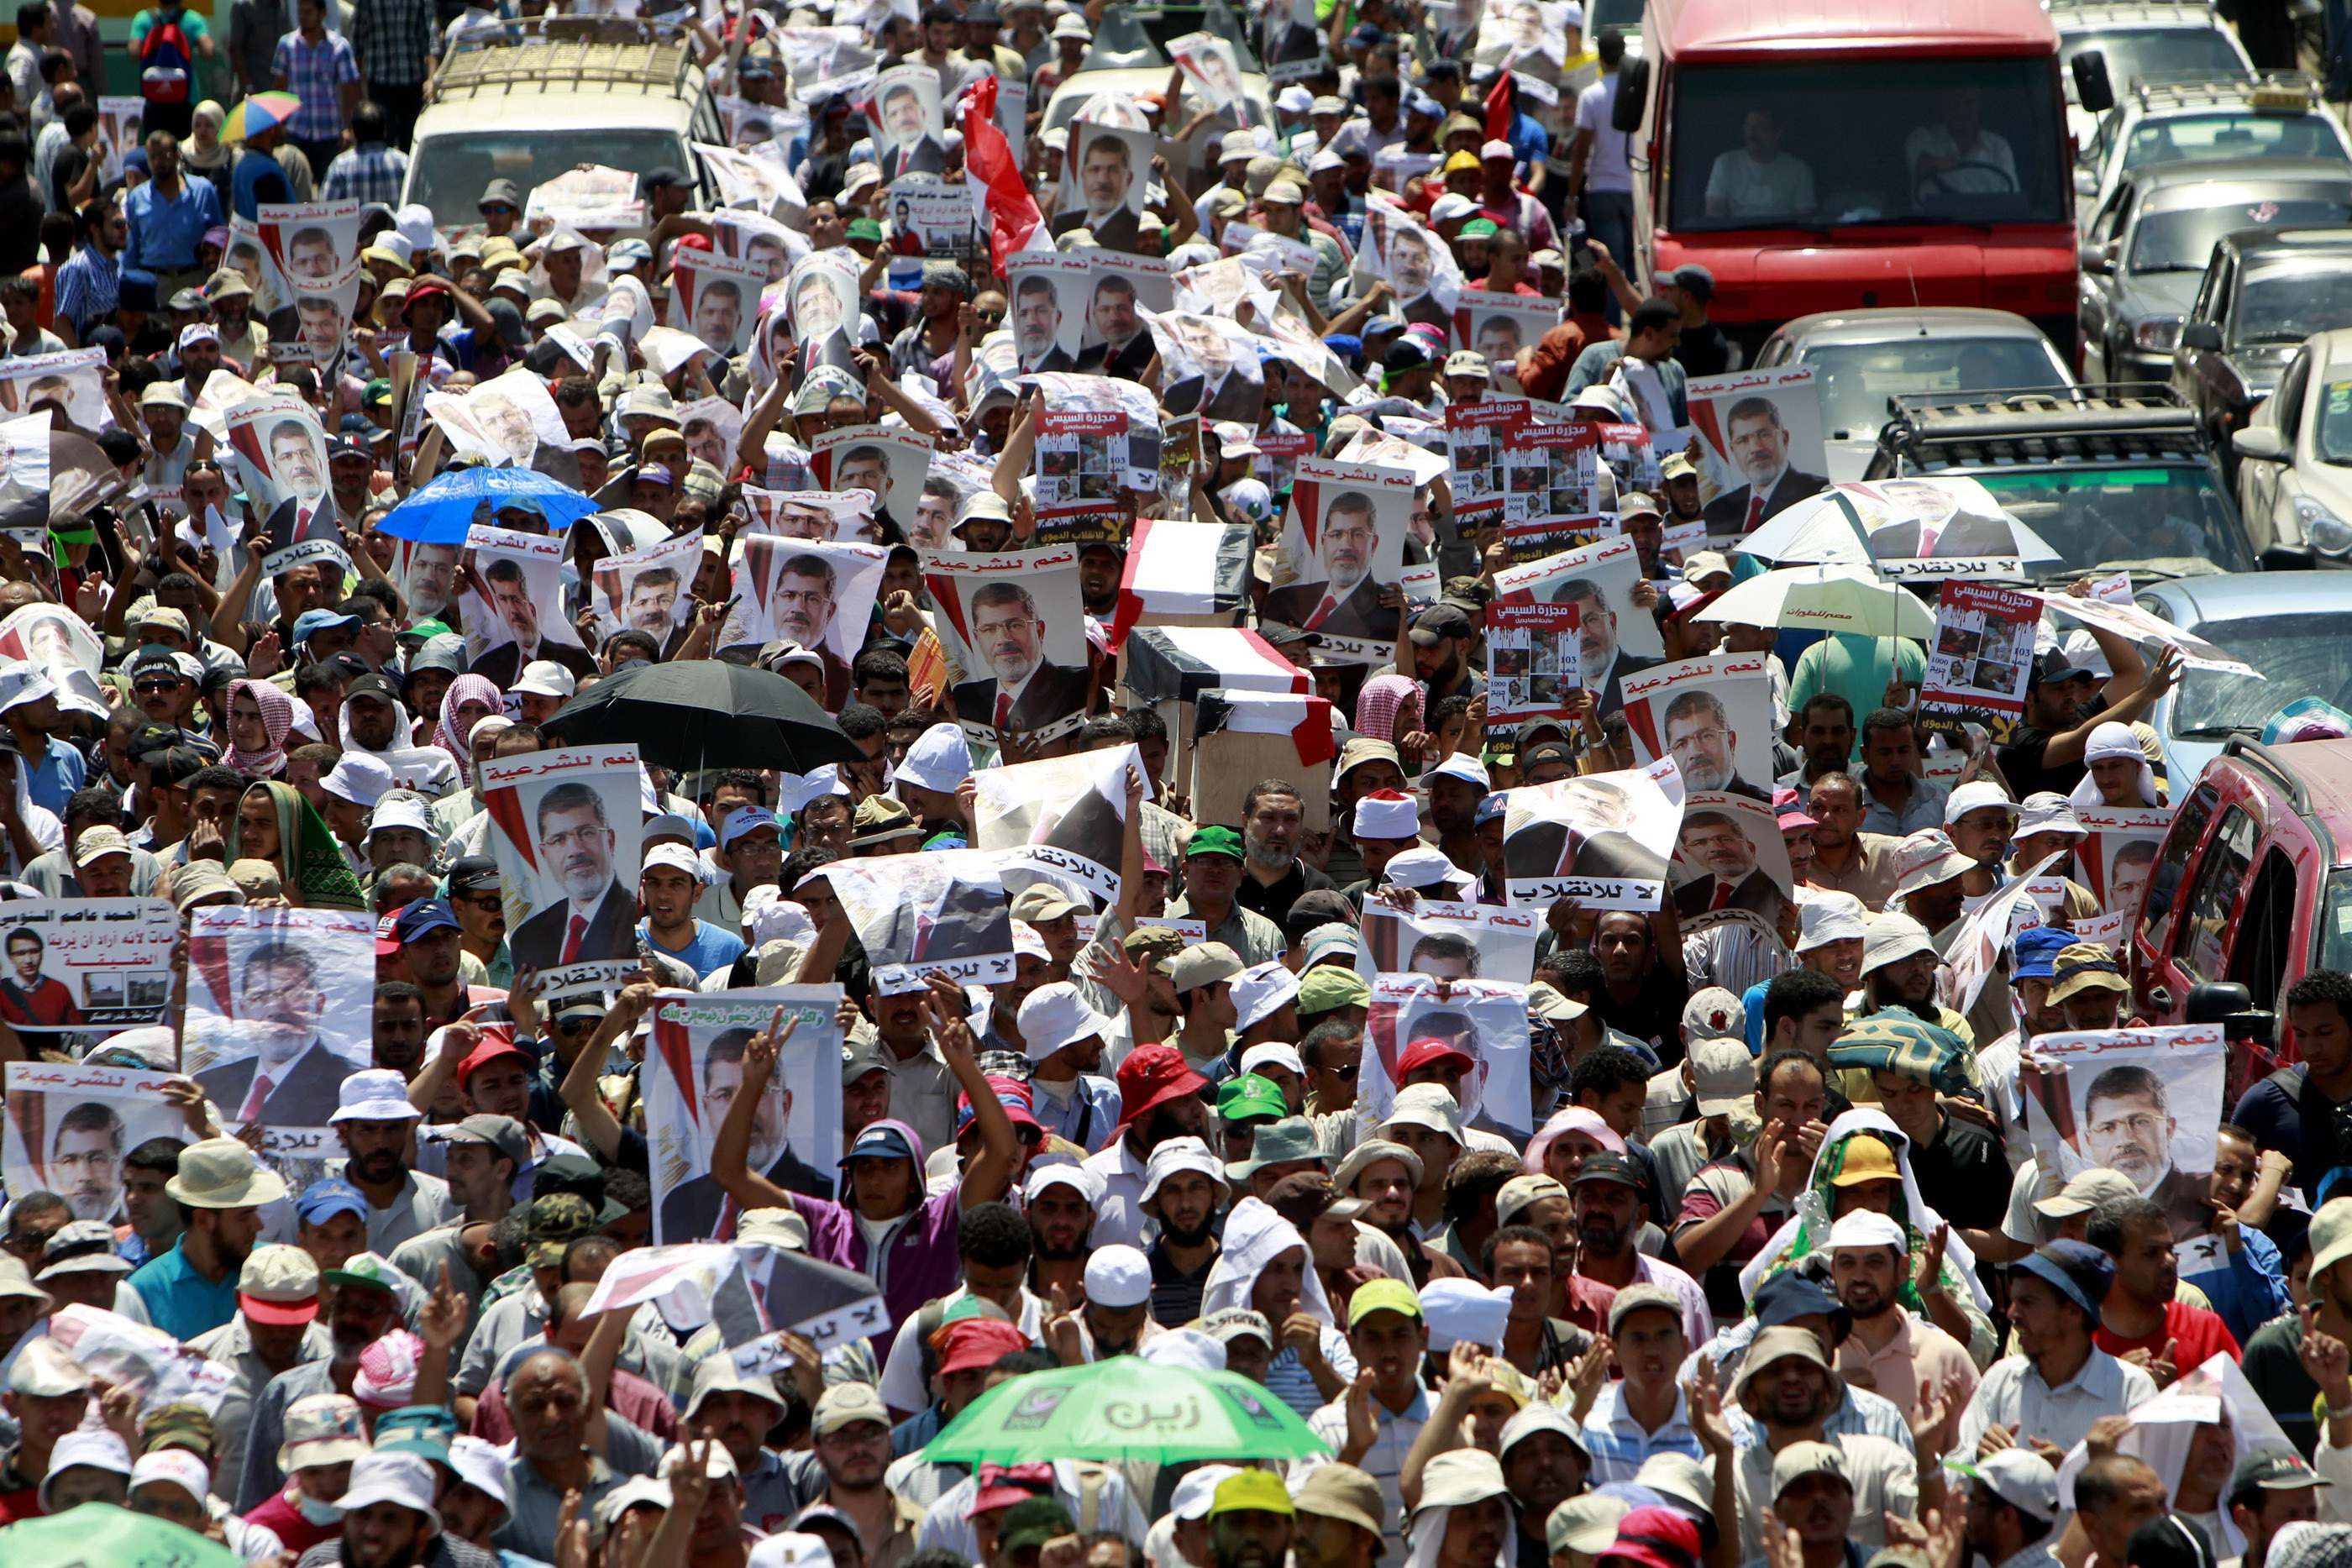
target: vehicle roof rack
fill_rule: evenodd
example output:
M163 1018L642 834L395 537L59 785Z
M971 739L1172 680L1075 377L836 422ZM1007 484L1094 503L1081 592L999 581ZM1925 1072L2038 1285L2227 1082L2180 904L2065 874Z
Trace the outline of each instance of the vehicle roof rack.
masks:
M452 42L435 78L435 100L524 86L535 93L564 89L635 89L649 95L675 96L685 90L698 64L689 40L676 26L637 18L547 16L509 24L520 36Z
M2216 13L2210 0L2044 0L2044 10L2053 16L2077 17L2101 24L2126 24L2138 20L2214 19Z
M2300 813L2309 813L2310 804L2305 784L2286 763L2259 739L2243 736L2232 736L2224 742L2221 755L2244 758L2272 773L2287 792L2292 806Z
M2302 112L2317 107L2320 89L2315 79L2302 72L2271 72L2252 78L2212 75L2209 73L2154 73L2133 79L2131 90L2143 110L2162 108L2187 108L2241 103L2263 112Z
M2006 467L2076 461L2173 461L2202 453L2204 437L2195 412L2167 386L2157 383L2114 383L2065 390L2027 389L1953 396L1890 396L1885 436L1925 467L1953 466Z

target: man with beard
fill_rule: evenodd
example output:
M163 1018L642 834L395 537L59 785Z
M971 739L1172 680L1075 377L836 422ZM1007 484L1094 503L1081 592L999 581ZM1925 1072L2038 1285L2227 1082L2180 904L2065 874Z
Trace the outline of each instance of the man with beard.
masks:
M122 1191L120 1172L125 1130L121 1120L110 1106L98 1101L75 1104L58 1119L48 1162L48 1175L53 1188L68 1201L77 1220L112 1221L121 1206Z
M1965 1346L1936 1324L1902 1308L1896 1296L1911 1272L1906 1234L1900 1223L1874 1210L1859 1209L1841 1217L1832 1228L1829 1242L1831 1281L1839 1302L1851 1315L1853 1328L1836 1350L1836 1371L1850 1385L1873 1391L1907 1410L1934 1392L1943 1391L1948 1403L1971 1396L1979 1378Z
M1287 1560L1296 1528L1296 1509L1281 1479L1265 1470L1242 1469L1218 1482L1208 1509L1211 1568L1282 1568Z
M982 584L968 601L972 647L989 671L989 678L968 680L952 688L954 709L968 723L990 725L1000 730L1026 732L1043 728L1085 707L1088 675L1083 668L1056 665L1045 657L1046 625L1029 591L1016 582L1000 580Z
M793 1093L777 1078L754 1113L748 1165L787 1190L829 1200L834 1196L835 1183L792 1152L787 1139ZM662 1234L674 1241L730 1234L737 1208L706 1167L672 1188L662 1204ZM702 1126L715 1131L742 1085L745 1050L756 1030L742 1027L719 1032L704 1050L698 1112Z
M346 1152L341 1176L365 1196L370 1208L366 1219L369 1249L382 1254L455 1218L457 1211L446 1180L409 1168L407 1150L421 1114L409 1101L406 1082L396 1071L371 1069L353 1073L341 1086L341 1104L330 1117Z
M470 667L503 690L511 687L526 664L543 659L561 664L577 677L596 674L593 661L582 648L542 636L540 609L520 562L503 555L489 561L480 571L483 586L491 608L510 634L510 641L488 650Z
M1582 686L1597 694L1596 712L1604 715L1622 709L1622 677L1658 664L1658 658L1633 654L1624 651L1619 636L1618 617L1600 582L1589 578L1572 578L1559 584L1552 592L1552 602L1578 604L1580 611L1578 632ZM1655 590L1637 581L1633 592L1633 608L1645 615L1655 601Z
M677 570L666 565L643 569L629 584L622 612L623 626L648 633L659 643L669 637L676 625L675 609L682 587Z
M1083 1163L1104 1182L1105 1195L1097 1210L1095 1242L1139 1244L1144 1238L1148 1217L1140 1199L1149 1181L1149 1163L1158 1147L1175 1138L1205 1139L1208 1108L1199 1096L1208 1081L1192 1068L1178 1047L1164 1044L1136 1047L1119 1062L1115 1077L1122 1100L1119 1137Z
M238 1127L258 1120L279 1126L314 1125L328 1104L335 1103L352 1065L331 1050L318 1030L327 1003L311 955L294 942L266 938L252 948L236 979L237 1037L253 1044L255 1053L194 1072L196 1081Z
M1724 423L1726 452L1747 483L1718 494L1703 510L1711 537L1752 533L1759 525L1797 501L1821 492L1828 483L1822 476L1802 473L1790 463L1790 434L1781 421L1778 406L1769 398L1749 395L1731 405Z
M1180 1327L1198 1318L1208 1275L1220 1255L1219 1217L1231 1193L1221 1166L1201 1138L1174 1137L1153 1149L1139 1208L1159 1224L1159 1233L1146 1252L1151 1277L1150 1304L1154 1319L1165 1327Z
M1139 226L1139 199L1130 205L1139 177L1129 141L1113 129L1087 125L1071 181L1080 204L1055 214L1048 227L1055 236L1082 229L1094 235L1099 246L1115 251L1134 251Z
M321 1359L303 1362L270 1380L254 1404L243 1466L234 1491L239 1511L247 1511L279 1493L288 1477L279 1465L288 1412L296 1402L314 1395L352 1393L362 1351L401 1322L400 1288L405 1284L383 1259L363 1251L346 1260L341 1267L320 1271L321 1300L332 1302L327 1310L328 1354ZM224 1483L222 1496L231 1495Z
M1345 1198L1358 1200L1366 1206L1357 1218L1389 1239L1405 1260L1415 1282L1424 1282L1430 1278L1462 1276L1461 1266L1419 1238L1414 1226L1414 1203L1427 1178L1427 1169L1421 1153L1384 1134L1358 1144L1333 1173L1331 1184Z
M1045 1130L1091 1153L1109 1143L1118 1122L1119 1096L1114 1082L1100 1074L1109 1021L1093 1009L1076 984L1056 980L1035 988L1020 1004L1016 1022L1031 1068L1034 1113Z
M1688 1272L1642 1253L1635 1245L1643 1221L1643 1173L1626 1155L1605 1150L1587 1155L1569 1184L1580 1246L1576 1274L1570 1279L1567 1318L1590 1332L1599 1332L1617 1294L1638 1283L1664 1286L1680 1304L1684 1330L1689 1344L1701 1344L1712 1334L1712 1319L1703 1291Z
M1094 1174L1071 1162L1034 1163L1025 1181L1024 1210L1031 1229L1032 1255L1028 1286L1031 1294L1044 1301L1059 1286L1066 1300L1081 1291L1086 1260L1092 1248L1091 1234L1103 1184ZM1178 1321L1188 1323L1195 1312Z
M892 1456L889 1410L871 1384L852 1381L827 1386L815 1403L811 1421L812 1445L809 1452L786 1456L782 1461L807 1509L829 1509L846 1518L857 1531L868 1563L902 1562L910 1554L926 1510L901 1498L883 1484Z
M1105 273L1094 286L1087 313L1087 336L1097 340L1082 349L1076 362L1076 370L1137 382L1155 353L1152 339L1138 312L1136 290L1132 279L1119 273Z
M1759 1332L1742 1362L1730 1393L1760 1429L1759 1439L1738 1451L1734 1474L1740 1504L1741 1552L1753 1557L1763 1552L1763 1510L1777 1506L1784 1526L1797 1530L1807 1547L1824 1546L1829 1565L1843 1563L1847 1537L1869 1548L1885 1543L1885 1517L1919 1518L1921 1507L1940 1507L1942 1437L1952 1402L1948 1390L1925 1390L1907 1414L1917 1458L1889 1438L1853 1433L1827 1434L1823 1423L1840 1400L1835 1377L1818 1336L1809 1327L1780 1325ZM1800 1477L1816 1479L1799 1505Z
M1322 580L1304 580L1268 592L1261 610L1264 621L1344 637L1394 639L1398 612L1381 604L1382 588L1372 577L1378 538L1374 501L1365 491L1339 490L1327 507L1316 546Z
M528 917L512 933L509 943L518 969L537 970L585 960L620 957L633 950L630 929L634 903L615 875L613 862L618 838L608 823L602 796L583 782L554 785L541 798L534 814L541 864L552 870L566 899Z
M1331 879L1302 861L1295 852L1304 831L1303 798L1297 786L1283 779L1266 779L1251 786L1242 805L1242 861L1244 872L1233 897L1235 904L1280 925L1300 896L1308 892L1334 888Z
M310 427L300 420L280 420L268 434L266 448L270 476L282 490L293 496L305 515L328 493L328 484L323 464Z
M1933 941L1920 921L1902 913L1873 915L1866 922L1863 982L1865 1013L1898 1008L1957 1035L1967 1029L1965 1019L1937 1002L1938 960Z
M1723 703L1710 691L1693 688L1671 698L1663 716L1664 747L1682 770L1685 789L1693 792L1724 792L1769 803L1769 793L1737 774L1737 736Z
M320 1322L319 1267L307 1252L292 1245L273 1245L256 1248L242 1265L238 1279L238 1315L228 1323L191 1342L190 1349L235 1373L214 1424L219 1442L211 1457L216 1474L230 1479L241 1474L251 1407L272 1379L302 1364L320 1361L330 1354L331 1341L326 1326Z
M2208 1180L2179 1169L2172 1161L2178 1124L2169 1112L2165 1086L2153 1071L2140 1065L2117 1065L2100 1071L2093 1080L2083 1104L2082 1149L2089 1164L2119 1171L2170 1218L2177 1239L2200 1233L2211 1224L2211 1209L2205 1200ZM2072 948L2059 955L2062 967ZM2061 991L2054 998L2062 1003L2066 999Z
M946 166L946 149L929 130L929 107L916 88L902 80L886 89L879 106L883 138L888 149L882 157L882 176L886 183L908 173L941 173Z
M717 1440L725 1450L742 1490L742 1522L762 1533L784 1530L804 1502L782 1456L766 1445L767 1433L785 1416L786 1404L772 1375L748 1376L738 1370L731 1355L716 1353L698 1362L681 1429Z
M1087 614L1108 622L1116 611L1125 559L1122 547L1098 540L1080 546L1079 577L1082 607Z
M772 611L777 637L816 653L824 668L826 711L836 712L849 698L853 672L831 644L838 589L837 574L829 559L812 552L803 552L784 560L777 575Z

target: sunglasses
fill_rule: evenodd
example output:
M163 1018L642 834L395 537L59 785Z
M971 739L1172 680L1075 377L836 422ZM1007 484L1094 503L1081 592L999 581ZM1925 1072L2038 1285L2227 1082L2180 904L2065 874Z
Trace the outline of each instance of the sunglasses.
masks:
M152 679L134 683L133 690L136 695L169 695L175 692L180 683L177 679Z
M1351 1082L1357 1078L1360 1066L1360 1062L1351 1062L1330 1069L1333 1074L1344 1082Z
M496 912L501 908L502 901L499 894L484 894L460 898L456 901L485 912Z

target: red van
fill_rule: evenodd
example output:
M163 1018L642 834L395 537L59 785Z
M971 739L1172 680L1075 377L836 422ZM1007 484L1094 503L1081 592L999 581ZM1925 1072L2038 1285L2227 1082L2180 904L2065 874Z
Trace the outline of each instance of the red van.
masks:
M1640 57L1628 57L1615 102L1615 129L1633 135L1636 245L1650 277L1692 263L1706 266L1717 283L1709 317L1753 351L1773 328L1798 316L1864 307L1990 307L2031 318L2072 361L2076 344L2077 261L2072 157L2056 31L2038 0L1917 0L1892 7L1874 0L1649 0ZM2094 112L2112 104L2103 67L2077 78Z

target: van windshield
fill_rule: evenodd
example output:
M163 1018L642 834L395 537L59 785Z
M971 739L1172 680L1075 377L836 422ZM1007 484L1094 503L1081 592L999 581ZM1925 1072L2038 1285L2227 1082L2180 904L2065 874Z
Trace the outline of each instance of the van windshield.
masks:
M504 177L526 193L575 168L583 160L581 140L556 131L492 131L431 136L417 145L406 201L443 214L471 214L488 182ZM640 174L663 166L679 167L685 152L677 134L656 130L601 129L594 136L594 162Z
M2048 59L1885 60L1864 56L1802 64L1696 66L1677 73L1671 214L1677 230L1720 230L1777 226L1821 229L1905 223L2064 223L2071 206L2052 64Z

